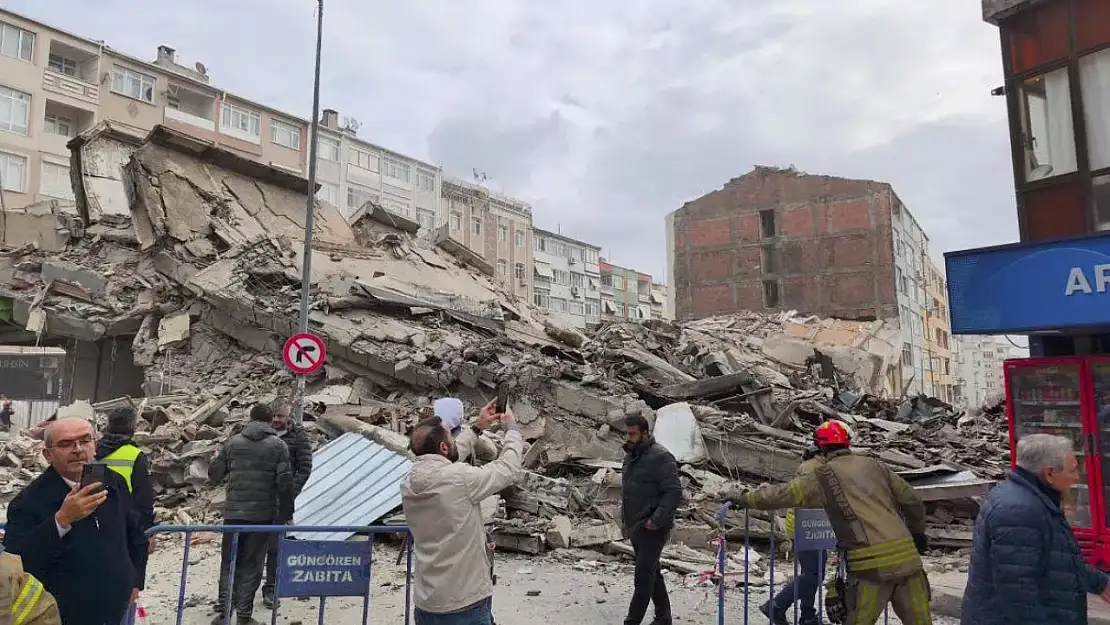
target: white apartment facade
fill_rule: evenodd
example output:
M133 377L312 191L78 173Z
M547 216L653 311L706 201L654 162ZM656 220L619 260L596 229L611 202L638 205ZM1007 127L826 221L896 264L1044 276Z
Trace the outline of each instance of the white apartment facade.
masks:
M580 241L549 231L533 229L534 292L533 301L537 306L549 310L566 324L582 329L598 324L601 316L600 265L600 247Z
M1023 355L1003 336L964 335L955 337L956 383L958 402L971 408L976 408L995 401L1004 395L1005 391L1003 364L1005 360Z
M929 239L917 221L900 200L894 197L891 217L895 288L899 314L899 324L903 346L902 355L902 377L903 387L907 395L922 393L932 396L940 396L939 389L932 388L932 357L928 349L926 320L929 304L927 278Z
M420 224L423 228L430 229L437 225L443 176L440 167L391 151L359 138L357 134L357 122L348 119L341 121L337 110L325 109L320 120L317 153L317 181L319 185L317 198L335 205L348 219L368 201L373 201L388 211L405 217Z

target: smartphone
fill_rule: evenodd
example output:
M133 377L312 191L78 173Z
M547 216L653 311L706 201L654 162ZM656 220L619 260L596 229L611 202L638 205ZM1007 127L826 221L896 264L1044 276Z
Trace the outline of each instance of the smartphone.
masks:
M107 465L102 462L89 462L84 465L79 487L84 487L94 483L99 483L104 485L106 481L107 471Z
M502 414L506 412L508 408L509 390L507 384L499 384L497 392L497 397L495 411L498 414Z

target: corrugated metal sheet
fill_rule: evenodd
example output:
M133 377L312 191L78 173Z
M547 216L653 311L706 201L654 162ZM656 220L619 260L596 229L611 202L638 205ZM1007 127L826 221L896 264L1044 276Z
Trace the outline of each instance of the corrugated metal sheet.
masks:
M401 505L400 484L413 465L409 459L355 433L347 433L317 450L313 456L313 470L305 488L297 498L294 518L296 525L323 526L347 526L370 525ZM306 540L345 540L352 536L350 532L326 533L292 533L293 537Z
M35 426L49 418L61 406L57 400L12 400L12 406L14 413L12 420L14 430L21 430Z

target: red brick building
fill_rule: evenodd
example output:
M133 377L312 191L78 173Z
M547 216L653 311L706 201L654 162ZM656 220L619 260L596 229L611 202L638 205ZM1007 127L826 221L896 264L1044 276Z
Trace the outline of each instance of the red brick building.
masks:
M791 169L758 166L751 172L730 181L722 188L685 204L667 217L668 259L676 319L692 319L741 310L794 309L803 313L854 319L898 318L901 269L896 268L895 253L902 231L921 231L888 183L807 174ZM921 232L920 249L925 250L926 240Z

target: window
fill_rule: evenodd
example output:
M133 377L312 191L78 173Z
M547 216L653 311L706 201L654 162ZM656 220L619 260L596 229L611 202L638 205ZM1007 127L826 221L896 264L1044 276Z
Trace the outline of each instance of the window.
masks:
M462 216L460 211L452 210L450 214L450 229L453 231L461 231L462 227Z
M431 192L435 192L435 174L427 170L419 169L417 171L417 187L420 191Z
M909 293L909 281L900 268L896 268L896 273L899 285L899 292L905 295Z
M567 248L566 244L560 241L554 241L552 247L552 253L557 256L566 257L567 255Z
M154 77L118 66L114 66L111 91L120 95L150 103L152 103L156 81Z
M579 315L579 316L584 314L584 306L583 302L579 301L569 301L568 304L568 313L575 315Z
M352 147L348 149L348 163L369 171L375 172L379 172L379 156L376 154Z
M549 308L554 311L559 312L567 312L567 300L563 298L552 297L550 300L550 304Z
M1099 230L1110 230L1110 175L1104 175L1093 179L1092 184L1095 212Z
M320 182L320 187L315 195L319 200L324 201L334 206L339 207L339 189L338 185L325 182Z
M508 227L505 225L499 225L497 233L497 241L500 243L506 242L508 239Z
M428 211L417 209L417 220L421 227L430 230L435 228L435 213L431 211Z
M1080 82L1085 115L1090 167L1093 171L1110 167L1110 48L1100 52L1084 56L1079 59Z
M593 264L597 264L599 259L599 251L592 249L587 249L585 253L585 262Z
M3 22L0 26L0 54L12 58L30 62L33 58L35 34L31 32Z
M950 366L952 362L947 358L943 358L943 374L947 375L951 374Z
M300 139L301 131L299 127L279 120L272 119L270 125L270 138L271 142L291 149L300 150Z
M391 159L386 158L382 160L382 173L387 176L405 182L410 182L410 165Z
M317 137L317 153L319 159L335 162L339 162L340 148L340 140L323 136Z
M602 274L600 280L602 286L607 287L613 287L612 274Z
M541 237L534 237L534 244L535 250L540 251L546 251L547 246L547 242L545 238Z
M482 223L480 218L472 218L472 234L476 236L482 236Z
M1025 80L1021 87L1022 143L1021 147L1026 181L1033 181L1074 172L1077 166L1067 68L1062 68L1051 72Z
M519 262L514 264L514 274L517 279L522 280L526 280L526 268L524 264Z
M910 343L904 343L903 346L902 357L902 361L904 366L913 366L914 361L913 356L913 351L912 347Z
M62 116L47 114L44 118L44 133L58 135L68 137L74 136L72 119Z
M772 280L763 281L763 286L764 308L775 308L779 307L779 286L777 281Z
M70 179L70 167L63 165L44 161L42 164L42 177L40 185L41 194L48 196L63 199L74 200L73 188Z
M547 309L550 305L550 291L535 290L534 295L534 304L541 308Z
M579 287L584 286L584 274L573 272L569 272L569 282L570 286Z
M587 316L592 317L596 317L600 315L600 302L596 300L587 300L585 303L585 311Z
M77 77L78 65L75 60L55 54L49 54L48 63L48 67L51 71L68 76Z
M568 246L568 256L571 260L580 262L583 256L583 252L581 248L570 246Z
M379 195L374 191L359 188L352 186L348 186L347 195L347 206L352 211L358 210L365 204L371 201L375 202L379 201Z
M26 187L27 159L26 157L8 153L0 152L0 184L4 190L15 192L25 192Z
M760 215L761 233L762 238L769 238L774 237L776 232L775 215L774 210L763 210L758 214Z
M773 245L763 245L761 251L761 261L762 273L776 273L777 271L775 260L775 251Z
M567 285L569 282L569 276L568 272L558 269L552 269L552 281L556 284L563 285Z
M0 130L22 135L28 136L31 95L5 87L0 87Z
M497 271L498 275L503 277L507 276L508 270L508 264L506 260L502 259L497 259Z
M225 101L222 105L221 122L221 128L225 131L229 130L242 133L252 138L260 138L260 114L256 112Z

